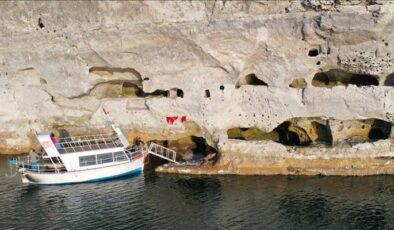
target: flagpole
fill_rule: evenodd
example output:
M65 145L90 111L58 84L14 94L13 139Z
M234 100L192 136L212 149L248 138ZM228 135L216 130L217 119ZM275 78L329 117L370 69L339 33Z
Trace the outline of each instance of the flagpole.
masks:
M109 115L109 113L103 106L102 109L103 113L104 113L111 124L112 125L114 125L114 123Z

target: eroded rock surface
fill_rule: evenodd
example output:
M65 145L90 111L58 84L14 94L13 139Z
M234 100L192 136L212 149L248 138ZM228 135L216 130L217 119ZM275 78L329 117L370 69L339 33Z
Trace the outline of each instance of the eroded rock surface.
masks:
M346 168L351 159L385 157L394 157L392 146L393 131L379 140L388 144L387 148L376 147L377 140L368 136L375 120L386 122L392 127L394 120L394 92L393 88L394 60L394 2L374 0L314 0L262 1L185 1L111 2L1 2L0 49L0 153L21 153L35 147L34 132L45 130L66 131L73 135L94 133L106 125L101 109L103 105L132 140L136 133L148 140L177 141L199 136L206 139L207 145L218 149L221 157L215 166L230 164L237 168L236 151L221 147L221 143L231 146L255 146L253 140L228 140L228 130L235 128L254 128L268 135L287 121L292 123L283 128L299 134L303 129L306 134L298 141L309 144L289 153L289 145L269 138L258 144L259 148L245 148L241 161L262 168L266 159L260 154L270 152L278 159L295 159L307 152L313 155L315 146L324 142L322 159L330 159L332 154L343 153ZM354 154L354 148L345 146L348 142L371 145L363 155ZM287 167L297 168L298 172L309 174L301 164L297 166L277 164L280 169L271 172L289 173ZM169 125L164 117L187 115L187 122ZM270 169L260 169L252 173L269 173ZM240 169L227 172L242 173ZM371 174L381 172L371 170Z

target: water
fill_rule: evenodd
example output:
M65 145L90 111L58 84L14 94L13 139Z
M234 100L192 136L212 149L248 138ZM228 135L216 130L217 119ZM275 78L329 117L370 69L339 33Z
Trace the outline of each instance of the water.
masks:
M189 176L158 174L148 172L132 177L106 182L59 186L30 186L22 185L19 177L4 177L8 168L5 156L0 158L0 229L7 229L394 229L394 176L346 177L310 177L276 176Z

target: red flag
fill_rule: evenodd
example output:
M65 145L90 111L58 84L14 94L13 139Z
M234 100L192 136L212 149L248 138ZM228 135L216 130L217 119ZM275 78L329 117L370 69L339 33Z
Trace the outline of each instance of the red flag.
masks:
M170 124L174 124L174 123L178 118L178 116L167 116L166 119L167 123Z
M183 123L187 121L186 116L185 115L181 117L181 122Z
M108 113L104 107L102 107L102 110L105 115L109 114Z
M178 116L173 116L172 118L174 121L175 122L178 118Z

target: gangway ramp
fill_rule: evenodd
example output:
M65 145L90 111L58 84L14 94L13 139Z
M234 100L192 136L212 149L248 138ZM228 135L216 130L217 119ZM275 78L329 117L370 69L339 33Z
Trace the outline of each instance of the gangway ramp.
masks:
M149 146L147 153L147 154L151 154L169 161L174 163L176 164L180 164L180 162L177 162L176 159L176 151L173 150L152 142Z

